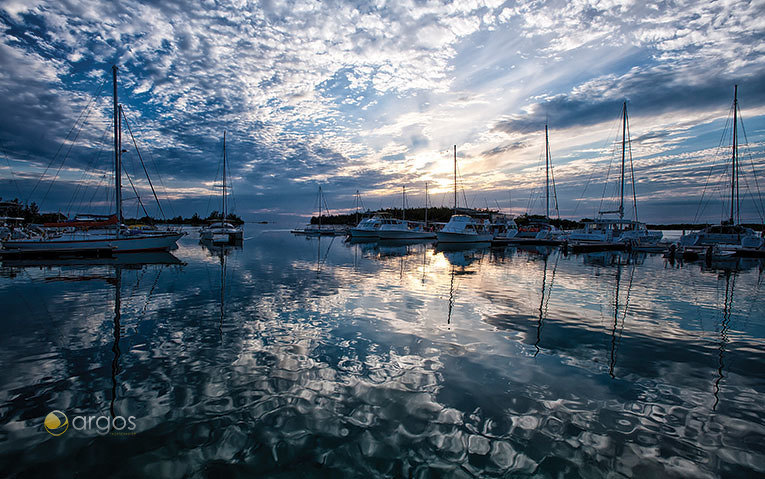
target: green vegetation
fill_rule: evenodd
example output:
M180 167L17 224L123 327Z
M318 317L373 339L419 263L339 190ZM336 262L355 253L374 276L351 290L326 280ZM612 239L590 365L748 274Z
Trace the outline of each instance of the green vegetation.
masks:
M21 204L18 199L4 202L0 199L0 216L5 216L17 218L23 218L23 223L32 223L37 224L59 222L65 221L70 218L58 212L54 213L40 213L38 205L34 202L27 205ZM199 226L214 221L220 221L222 216L220 212L214 211L204 219L196 213L192 216L188 218L177 216L173 218L163 219L152 218L148 216L137 218L123 218L124 223L128 225L143 224L181 224ZM229 213L226 217L226 221L235 224L240 224L245 223L237 214Z

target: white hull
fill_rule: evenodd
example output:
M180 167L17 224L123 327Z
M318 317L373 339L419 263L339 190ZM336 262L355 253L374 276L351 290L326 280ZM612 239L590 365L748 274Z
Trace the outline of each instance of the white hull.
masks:
M422 239L436 239L436 234L431 232L423 231L401 230L380 230L378 233L380 239L397 240Z
M378 233L379 230L371 230L355 228L351 228L350 233L351 237L358 238L376 238L379 236Z
M3 241L3 247L7 250L16 250L20 252L27 252L66 251L74 252L86 250L103 249L111 249L116 253L142 251L166 251L176 244L176 241L182 237L183 233L158 233L116 237L116 235L92 235L88 237L82 234L64 235L60 238L46 239L26 239Z
M225 231L208 230L200 232L200 239L208 241L219 242L234 242L243 240L243 233L241 230Z
M483 234L475 234L455 233L443 232L444 231L436 233L439 244L440 243L473 243L490 242L492 239L492 235L487 233Z

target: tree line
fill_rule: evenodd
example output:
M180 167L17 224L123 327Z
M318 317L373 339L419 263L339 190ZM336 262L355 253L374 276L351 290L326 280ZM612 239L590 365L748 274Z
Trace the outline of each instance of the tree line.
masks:
M24 205L17 199L3 202L0 197L0 216L5 216L15 218L20 218L23 223L31 223L36 224L60 222L66 221L70 218L60 212L46 213L40 212L39 206L34 202ZM123 218L123 222L128 225L143 224L179 224L199 226L214 221L220 221L222 218L222 214L216 210L206 217L202 217L198 213L194 213L191 217L184 217L179 215L173 218L161 219L145 216L138 218ZM233 213L226 214L225 221L235 224L240 224L244 223L241 217Z

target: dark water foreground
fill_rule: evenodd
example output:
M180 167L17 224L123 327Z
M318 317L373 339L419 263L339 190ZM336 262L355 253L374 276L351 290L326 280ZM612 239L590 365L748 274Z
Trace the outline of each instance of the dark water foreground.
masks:
M736 477L765 475L765 311L761 262L671 265L658 256L600 254L564 257L556 251L507 249L441 250L430 245L344 244L340 238L314 240L250 228L243 249L207 249L189 235L172 255L148 255L106 264L4 265L0 271L0 365L0 477ZM45 431L43 420L54 409L66 414L69 428L57 438ZM125 426L131 416L136 429Z

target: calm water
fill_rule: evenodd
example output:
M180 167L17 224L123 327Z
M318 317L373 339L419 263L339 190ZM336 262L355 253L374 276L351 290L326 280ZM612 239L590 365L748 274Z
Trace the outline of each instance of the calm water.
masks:
M243 249L209 250L189 234L172 255L149 255L120 264L3 265L0 276L3 333L0 340L0 476L240 477L452 477L526 475L537 477L750 477L765 474L765 306L762 299L763 267L759 262L669 265L659 256L596 255L568 256L541 249L483 249L443 251L430 245L346 244L339 238L308 239L248 225ZM75 416L135 417L135 429L82 429L73 427ZM51 410L64 411L72 425L58 438L46 433L42 421Z

